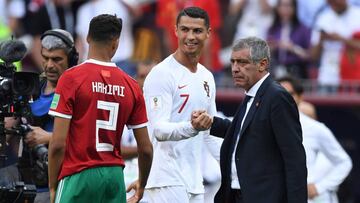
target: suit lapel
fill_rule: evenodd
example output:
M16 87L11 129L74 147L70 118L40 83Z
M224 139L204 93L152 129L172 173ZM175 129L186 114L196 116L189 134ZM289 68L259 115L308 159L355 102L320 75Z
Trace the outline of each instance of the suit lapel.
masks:
M259 106L255 104L260 104L260 98L257 98L255 97L253 102L250 108L248 113L245 118L245 120L241 129L240 135L240 139L245 130L246 129L253 118L258 107Z
M261 85L256 94L248 113L245 118L245 120L241 129L240 136L239 140L240 139L241 139L243 134L251 122L257 110L261 105L261 99L266 90L272 81L271 76L268 76Z

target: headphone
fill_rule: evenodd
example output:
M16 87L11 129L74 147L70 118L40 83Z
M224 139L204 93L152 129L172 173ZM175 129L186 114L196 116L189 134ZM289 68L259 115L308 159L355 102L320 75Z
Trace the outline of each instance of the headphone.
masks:
M68 54L68 67L72 67L77 65L78 63L79 55L74 45L74 44L71 39L62 33L57 31L52 30L48 30L42 35L40 39L42 40L45 37L49 35L54 36L62 40L70 49L69 53Z

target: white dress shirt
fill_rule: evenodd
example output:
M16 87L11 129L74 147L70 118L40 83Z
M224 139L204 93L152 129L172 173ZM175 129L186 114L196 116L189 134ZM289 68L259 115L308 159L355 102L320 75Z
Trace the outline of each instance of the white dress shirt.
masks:
M245 115L244 115L239 132L240 133L244 122L250 108L254 100L254 98L258 90L263 82L270 74L268 72L267 74L250 88L248 92L245 92L246 95L251 96L251 97L247 104L246 109ZM238 135L234 149L232 153L231 170L231 188L236 189L240 189L240 185L239 180L237 175L237 171L235 161L235 154L239 139L240 136Z

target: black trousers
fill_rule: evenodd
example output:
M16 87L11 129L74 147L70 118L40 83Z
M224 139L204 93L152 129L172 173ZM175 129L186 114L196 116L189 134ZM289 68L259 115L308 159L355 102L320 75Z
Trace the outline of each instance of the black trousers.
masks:
M241 190L239 189L231 189L231 195L230 193L231 199L230 197L231 201L231 202L236 203L243 203Z

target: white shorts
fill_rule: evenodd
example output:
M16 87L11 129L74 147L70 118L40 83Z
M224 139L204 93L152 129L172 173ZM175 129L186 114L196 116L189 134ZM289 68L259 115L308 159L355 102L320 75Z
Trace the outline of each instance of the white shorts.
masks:
M187 192L185 187L183 186L168 186L164 187L154 188L145 189L144 196L144 197L141 202L144 203L204 203L204 194L195 194L189 193Z

